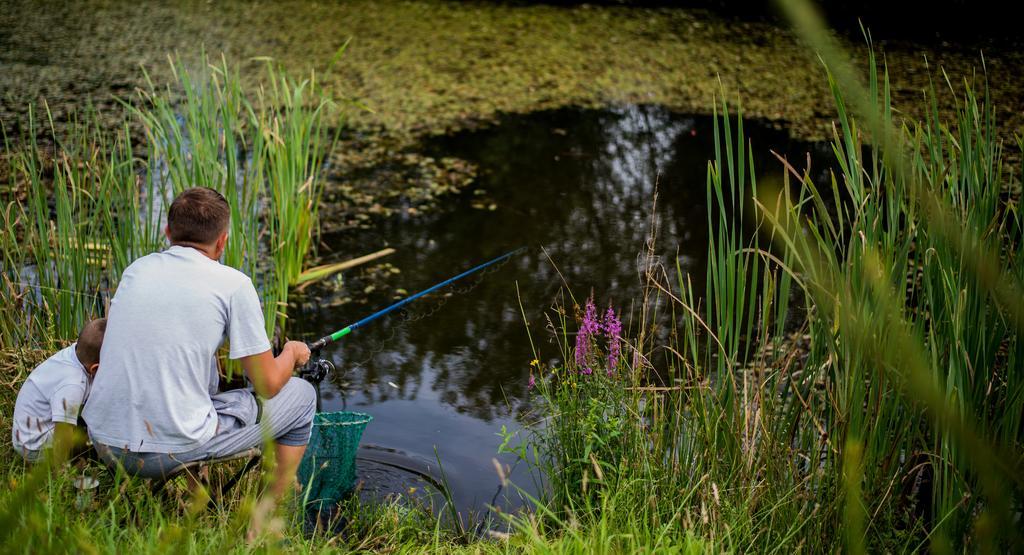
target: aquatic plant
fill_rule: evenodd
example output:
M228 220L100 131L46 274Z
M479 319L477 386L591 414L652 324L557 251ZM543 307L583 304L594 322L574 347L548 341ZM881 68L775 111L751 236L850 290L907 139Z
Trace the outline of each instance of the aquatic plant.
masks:
M621 353L621 322L611 305L600 318L592 294L585 303L584 309L576 336L574 354L575 370L581 374L588 375L592 374L596 365L602 362L606 365L606 372L610 375L614 373L619 361ZM605 353L603 357L599 354L600 343L603 336Z
M140 92L140 102L132 105L131 111L142 124L148 139L149 179L160 188L165 198L191 186L204 185L220 190L232 205L231 228L223 262L257 278L263 301L268 334L284 326L289 289L296 283L318 233L318 216L322 177L319 170L330 144L323 122L325 112L333 103L318 90L313 77L298 82L268 61L265 74L267 84L253 92L245 91L238 73L223 57L218 65L207 65L207 71L189 72L179 61L171 60L175 82L162 91L150 82L148 90ZM181 104L174 102L178 88L185 93Z
M55 346L59 341L73 339L83 322L102 313L123 271L134 259L163 247L164 208L180 190L201 184L222 191L231 206L231 227L223 262L253 275L261 294L269 333L283 326L289 289L296 281L317 237L322 155L330 143L321 122L331 102L308 81L295 82L279 69L268 66L267 75L274 84L255 105L247 99L236 71L222 58L220 65L191 73L173 61L176 88L146 90L130 105L132 118L114 135L100 127L90 111L73 118L58 132L46 112L52 142L40 145L35 112L30 112L30 126L21 137L5 137L4 158L8 186L0 194L3 261L0 282L8 310L0 311L0 348ZM132 124L140 124L147 140L143 146L132 142ZM181 104L173 101L179 90L185 95Z
M585 308L580 327L576 337L576 341L575 358L577 370L584 374L590 374L594 371L591 365L591 350L592 344L600 331L600 323L597 317L596 307L594 303L593 296L590 296L585 304Z
M781 183L757 184L741 114L734 117L724 99L717 105L716 154L707 171L709 258L703 295L698 297L682 267L648 268L642 278L644 293L627 342L637 347L628 371L615 378L564 373L538 380L534 391L543 423L517 455L542 469L551 486L538 502L542 523L515 521L522 534L542 536L565 528L631 530L637 517L658 540L690 534L741 550L806 549L813 551L1015 550L1024 542L1015 523L1024 504L1024 443L1021 321L1022 225L1014 200L1005 194L1014 184L995 131L995 113L968 81L957 92L958 116L948 124L934 111L927 120L901 127L894 125L885 69L869 56L865 91L837 50L822 46L838 111L833 146L837 166L830 183L818 184L786 159L787 176ZM564 308L554 311L548 327L566 365L591 364L595 350L586 313L579 323L566 318Z
M621 338L622 326L619 318L612 307L610 305L601 321L601 327L604 333L607 344L607 373L610 375L614 373L618 365L619 358L621 354Z
M52 348L61 340L75 338L83 322L101 313L124 268L137 257L156 249L162 242L162 231L153 198L141 188L131 135L126 128L113 135L100 131L88 111L65 126L66 135L52 137L52 144L39 144L36 115L32 110L29 129L23 137L5 137L4 154L8 183L0 197L4 209L0 211L0 250L4 252L0 276L3 302L0 314L0 348L37 346ZM50 112L44 111L45 121L50 122Z

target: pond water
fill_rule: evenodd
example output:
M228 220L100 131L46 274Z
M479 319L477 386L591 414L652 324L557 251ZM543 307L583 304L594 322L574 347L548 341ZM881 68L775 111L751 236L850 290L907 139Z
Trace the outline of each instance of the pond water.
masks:
M392 246L397 252L377 266L348 272L343 288L311 290L293 315L294 331L311 340L353 322L405 294L415 292L511 249L526 245L528 249L492 271L413 304L408 312L379 320L332 345L326 352L340 371L322 386L324 410L360 410L375 416L363 438L365 460L382 453L436 473L439 460L461 514L483 516L491 503L510 509L523 503L515 491L502 491L493 458L512 466L511 480L530 493L538 488L530 471L507 455L498 455L501 428L520 430L529 406L528 375L533 354L520 308L521 301L542 360L551 361L560 354L544 334L542 317L564 285L549 256L579 300L593 290L598 305L626 309L639 291L638 256L647 235L654 192L658 188L659 256L668 268L678 256L679 267L703 284L707 237L705 183L708 160L715 154L711 117L680 114L655 106L632 105L603 110L563 109L502 118L497 125L428 140L423 147L430 155L460 157L480 166L476 184L430 213L387 218L367 229L323 236L328 261L343 260ZM746 125L759 180L781 178L781 168L769 148L803 163L809 153L813 168L826 168L827 144L795 142L784 132L750 123ZM403 491L412 476L362 460L359 469L370 490Z

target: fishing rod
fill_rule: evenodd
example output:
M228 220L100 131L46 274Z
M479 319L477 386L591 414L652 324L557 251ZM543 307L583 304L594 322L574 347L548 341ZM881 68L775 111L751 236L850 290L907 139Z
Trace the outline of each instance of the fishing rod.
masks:
M320 352L326 346L381 317L397 310L433 292L479 271L510 258L526 249L526 247L521 247L478 265L415 294L398 301L356 322L327 335L308 345L311 351L311 359L301 372L301 376L308 381L317 384L325 378L327 374L334 370L334 365L328 360L321 357Z

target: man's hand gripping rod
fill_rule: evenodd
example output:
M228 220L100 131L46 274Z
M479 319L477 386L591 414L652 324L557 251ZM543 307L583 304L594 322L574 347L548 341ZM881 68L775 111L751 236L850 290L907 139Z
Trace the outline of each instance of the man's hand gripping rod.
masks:
M311 356L308 362L298 370L299 377L317 386L332 372L336 370L335 365L329 360L322 357L321 352L322 347L314 348L315 343L310 345Z

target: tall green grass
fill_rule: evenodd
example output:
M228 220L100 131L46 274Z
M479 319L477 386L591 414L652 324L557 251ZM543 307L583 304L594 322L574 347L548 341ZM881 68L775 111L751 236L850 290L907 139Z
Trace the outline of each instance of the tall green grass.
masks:
M144 102L132 109L145 128L153 182L175 194L190 186L205 185L221 191L232 204L231 227L224 262L259 278L269 334L285 323L288 292L301 272L318 233L318 213L322 178L319 169L330 146L323 117L333 104L316 86L314 76L298 82L268 61L264 85L253 91L244 91L238 72L224 60L193 76L180 62L171 61L177 81L162 92L152 85L141 95ZM174 88L185 91L181 103L172 101Z
M51 135L47 145L40 146L37 114L30 116L32 125L20 144L10 137L5 138L8 184L2 195L0 247L4 262L0 276L4 302L0 314L0 348L35 346L52 348L56 341L75 338L83 322L102 313L121 272L137 257L160 248L162 235L154 215L154 196L144 191L128 128L112 134L98 129L87 112L79 119L73 119L63 136ZM48 111L42 116L52 130Z
M130 114L117 134L99 128L87 112L44 144L39 144L40 128L54 129L51 121L32 115L32 127L21 137L4 137L8 182L2 193L3 266L0 279L5 301L0 321L0 347L53 346L55 340L71 340L85 321L102 313L122 272L135 258L164 247L165 211L174 195L192 186L209 186L223 193L231 205L231 227L223 262L253 276L263 298L268 334L284 327L288 294L315 246L321 185L319 168L331 143L323 120L333 104L315 85L314 77L298 82L268 62L264 89L244 90L236 71L223 58L218 65L206 65L205 58L198 69L187 69L182 63L171 60L175 80L163 89L152 85L125 102ZM133 145L131 129L142 129L146 139L143 145Z
M679 268L647 268L643 301L626 336L632 348L615 368L584 374L573 360L580 307L563 304L548 322L564 363L536 372L543 424L518 455L540 466L551 486L539 503L538 520L516 522L526 532L540 528L574 537L575 531L618 530L626 550L640 521L647 547L670 545L694 535L719 548L747 551L808 551L1006 550L1021 547L1024 381L1019 367L1022 354L1016 292L1022 276L1021 225L991 107L970 82L948 88L958 101L955 115L945 122L934 108L926 121L898 126L890 103L887 72L871 55L862 89L845 85L853 71L839 54L825 57L837 109L833 147L836 168L829 183L816 183L789 161L783 183L757 183L742 120L722 101L715 131L716 152L707 174L709 257L703 297L694 295L691 278Z
M427 512L396 502L367 507L351 501L341 508L345 533L342 537L324 529L316 530L305 520L303 513L289 504L265 513L257 501L263 492L263 482L251 473L225 498L216 498L213 508L208 508L209 495L205 489L191 491L183 480L170 484L161 492L153 492L145 482L105 470L96 463L49 467L45 462L27 470L10 452L0 454L5 469L1 477L11 487L0 495L0 552L9 553L322 553L413 550L431 545L438 551L453 552L459 547L455 537L436 523ZM100 480L98 489L82 492L72 482L84 473ZM233 469L213 468L210 482L215 485L229 478ZM247 539L254 524L260 525L262 533Z

